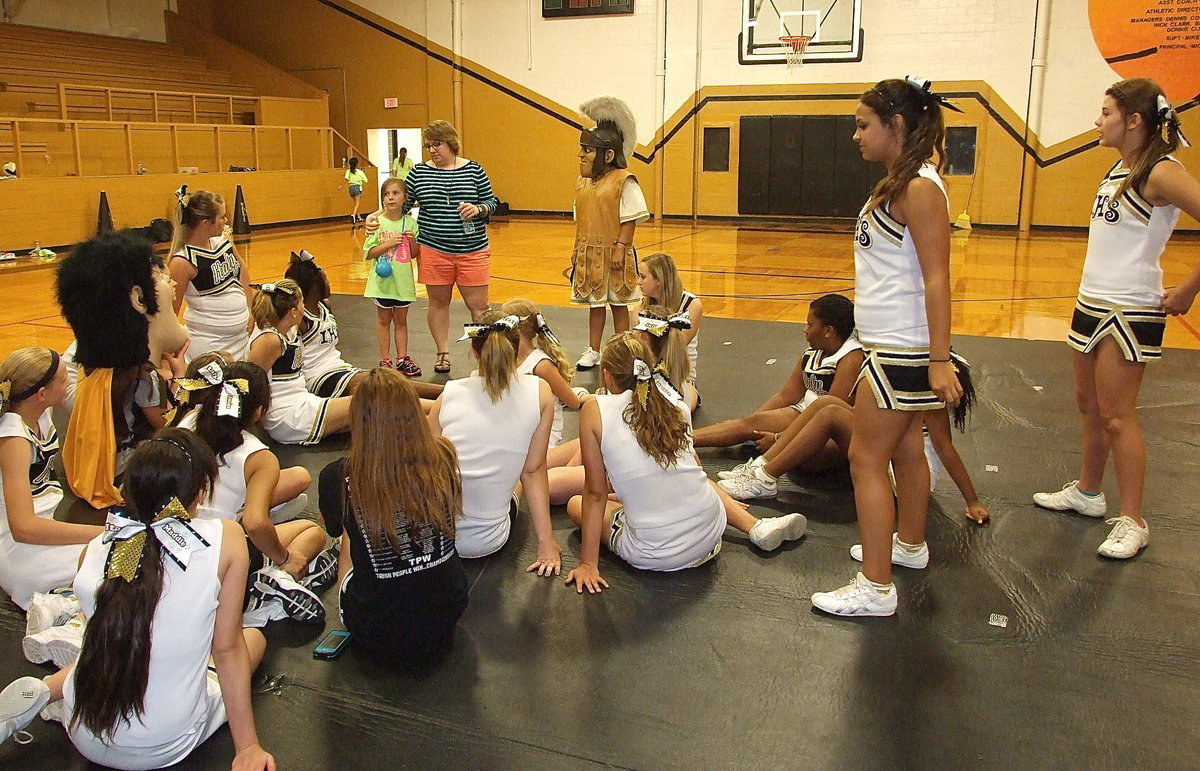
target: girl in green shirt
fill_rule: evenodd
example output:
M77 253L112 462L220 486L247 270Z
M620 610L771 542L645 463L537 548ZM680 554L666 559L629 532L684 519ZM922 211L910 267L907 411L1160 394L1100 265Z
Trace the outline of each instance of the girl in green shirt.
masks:
M407 354L408 339L407 321L408 307L416 298L414 272L413 268L419 249L416 239L418 228L416 219L402 213L406 198L405 184L397 178L389 178L382 184L381 195L383 209L378 218L379 228L367 238L363 247L365 259L374 261L373 267L369 272L364 295L373 299L377 308L377 341L379 346L381 367L393 367L408 377L420 377L423 371ZM394 335L396 355L395 364L390 357L390 342Z

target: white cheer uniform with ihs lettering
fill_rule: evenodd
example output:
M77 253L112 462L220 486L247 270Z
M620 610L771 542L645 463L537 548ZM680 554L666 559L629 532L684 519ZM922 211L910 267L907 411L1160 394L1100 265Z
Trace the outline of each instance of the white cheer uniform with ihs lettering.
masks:
M717 551L726 525L726 517L719 497L702 469L696 462L690 438L673 465L664 469L641 448L632 429L624 418L624 412L631 403L633 392L596 396L602 423L601 448L609 480L625 511L613 527L621 532L609 534L609 544L619 556L635 568L662 571L673 571L691 567L708 559ZM685 417L689 414L685 404L676 403Z
M485 391L483 379L478 374L445 383L439 417L442 434L456 446L462 481L463 514L456 523L456 547L461 557L470 558L486 556L502 547L507 540L510 530L509 508L514 489L524 467L532 438L540 422L540 379L531 375L516 375L498 403L493 403Z
M542 350L534 348L518 365L516 371L520 375L535 375L534 370L542 361L550 361L552 366L555 366L552 358ZM555 447L562 443L563 419L563 404L558 398L554 396L554 416L548 446Z

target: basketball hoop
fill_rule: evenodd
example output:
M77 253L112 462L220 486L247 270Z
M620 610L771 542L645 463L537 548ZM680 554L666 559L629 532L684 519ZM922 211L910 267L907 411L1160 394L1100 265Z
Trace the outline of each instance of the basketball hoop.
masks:
M804 63L804 54L808 44L812 39L812 35L798 35L796 36L784 36L779 38L780 42L791 47L791 51L786 53L785 57L788 70L802 67Z

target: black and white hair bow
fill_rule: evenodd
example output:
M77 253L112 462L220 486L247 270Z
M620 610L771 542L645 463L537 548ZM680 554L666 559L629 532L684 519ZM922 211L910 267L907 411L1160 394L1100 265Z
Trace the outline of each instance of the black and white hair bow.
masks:
M909 85L921 93L927 105L931 103L936 103L947 109L963 114L963 110L954 105L941 96L931 91L932 82L927 79L912 75L906 75L904 79Z
M192 553L211 545L189 524L191 516L177 498L172 498L149 524L125 516L124 509L114 508L108 516L102 540L105 544L115 542L108 556L105 574L107 578L121 577L127 582L132 582L140 572L147 538L150 534L156 539L165 553L182 569L186 570Z
M1190 143L1183 134L1182 128L1176 112L1164 96L1160 93L1157 98L1157 119L1163 142L1170 143L1170 132L1174 131L1178 139L1179 144L1184 147L1191 147Z
M490 333L494 331L509 331L513 329L520 323L521 319L515 315L508 315L490 323L485 324L477 323L468 323L464 325L464 333L456 342L461 342L470 339L486 337Z

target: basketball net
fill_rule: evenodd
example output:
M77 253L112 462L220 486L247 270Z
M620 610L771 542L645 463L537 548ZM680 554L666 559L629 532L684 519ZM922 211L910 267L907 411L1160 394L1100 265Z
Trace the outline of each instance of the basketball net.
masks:
M813 36L809 35L799 35L797 36L785 36L778 39L785 45L790 45L791 51L785 54L786 63L788 70L802 67L804 63L804 54L807 47Z

